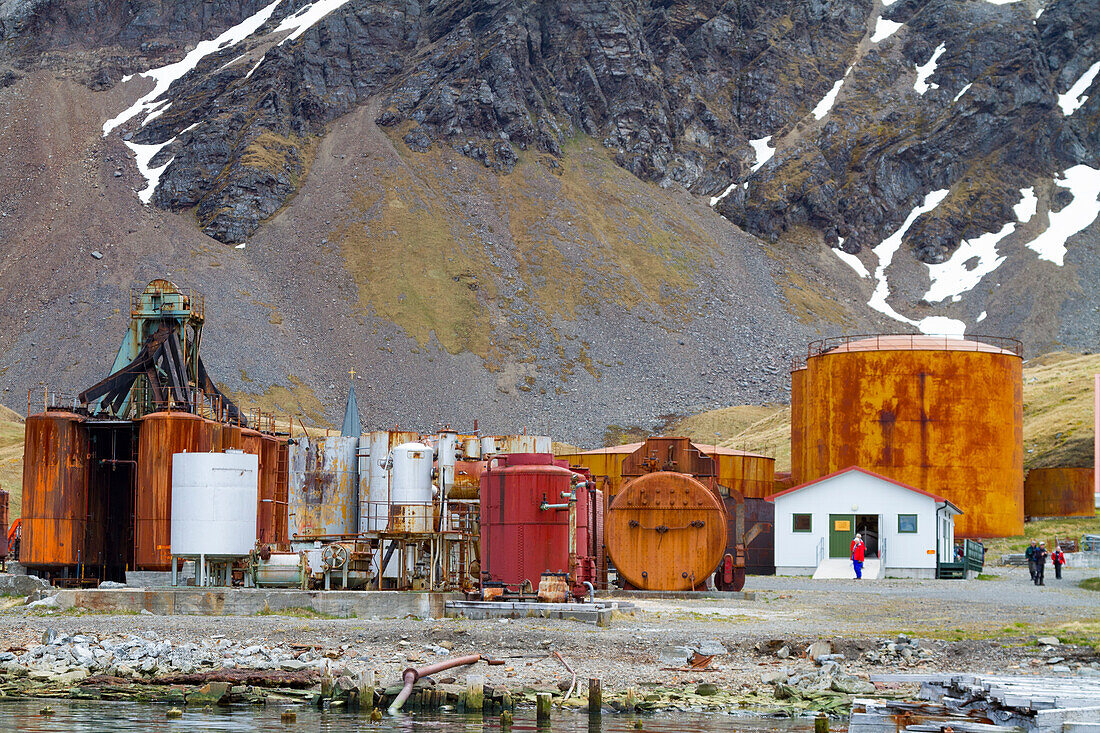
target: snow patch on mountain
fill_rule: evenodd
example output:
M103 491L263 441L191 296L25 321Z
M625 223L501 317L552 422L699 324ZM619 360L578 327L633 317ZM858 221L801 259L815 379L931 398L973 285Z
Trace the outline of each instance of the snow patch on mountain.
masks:
M104 136L142 112L153 112L158 105L159 98L166 93L174 82L195 68L207 56L224 48L238 43L254 33L269 19L283 0L276 0L237 25L230 28L213 40L201 41L189 52L180 61L144 72L139 76L155 80L154 88L117 116L104 123L103 128Z
M1088 96L1083 94L1092 84L1100 68L1100 60L1091 66L1084 73L1071 87L1065 94L1058 95L1058 103L1066 117L1073 114L1088 100Z
M1059 266L1064 265L1064 258L1067 251L1067 240L1093 223L1100 214L1100 171L1082 164L1070 168L1063 172L1061 179L1055 179L1055 184L1070 191L1073 195L1073 201L1057 212L1050 212L1048 229L1025 245L1037 253L1040 259L1049 261Z
M934 51L930 58L925 64L916 67L917 74L917 78L914 84L914 88L919 94L923 95L930 89L938 89L940 85L933 83L928 83L928 79L934 74L937 66L937 60L946 50L945 44L941 43Z

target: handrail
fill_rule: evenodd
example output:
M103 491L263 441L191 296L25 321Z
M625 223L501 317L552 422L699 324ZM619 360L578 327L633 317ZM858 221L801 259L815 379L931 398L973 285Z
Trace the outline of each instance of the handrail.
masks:
M914 348L919 346L920 350L967 351L983 351L991 347L1002 349L1018 356L1023 354L1022 342L1016 338L1000 336L967 334L961 337L943 334L907 334L886 333L882 334L856 334L822 339L809 342L806 359L815 357L854 342L867 341L874 342L875 347L885 350L905 344L904 339L908 339L908 347ZM792 360L792 368L800 368L806 364L795 356ZM935 339L942 339L942 345L937 346ZM882 342L887 338L890 342Z

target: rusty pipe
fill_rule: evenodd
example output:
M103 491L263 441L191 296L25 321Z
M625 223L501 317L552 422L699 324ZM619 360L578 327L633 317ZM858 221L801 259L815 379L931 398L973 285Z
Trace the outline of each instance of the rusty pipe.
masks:
M402 689L395 698L388 710L392 714L398 712L411 694L416 681L424 677L455 667L471 665L481 660L481 655L473 654L442 661L419 668L407 668L403 673L403 680L404 684Z

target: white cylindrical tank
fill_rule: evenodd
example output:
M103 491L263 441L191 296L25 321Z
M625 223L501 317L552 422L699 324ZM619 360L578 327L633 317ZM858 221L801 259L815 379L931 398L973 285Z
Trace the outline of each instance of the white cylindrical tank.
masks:
M240 557L247 556L256 543L258 483L259 475L258 456L231 449L223 453L176 453L172 459L172 497L170 542L172 555L181 556L205 555L208 559Z
M455 479L455 470L458 447L458 434L450 431L444 431L439 434L436 446L440 486L444 494L453 486Z
M434 454L431 448L421 442L399 444L391 451L390 502L395 504L429 503L432 499L432 474Z
M434 523L432 473L434 458L433 450L423 443L413 442L398 445L390 452L390 501L388 530L395 532L430 532Z

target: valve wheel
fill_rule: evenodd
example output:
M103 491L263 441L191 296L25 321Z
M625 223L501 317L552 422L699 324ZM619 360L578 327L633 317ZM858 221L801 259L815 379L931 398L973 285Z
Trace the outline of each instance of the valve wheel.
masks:
M344 566L348 559L348 549L342 545L327 545L322 552L322 560L329 568L338 569Z

